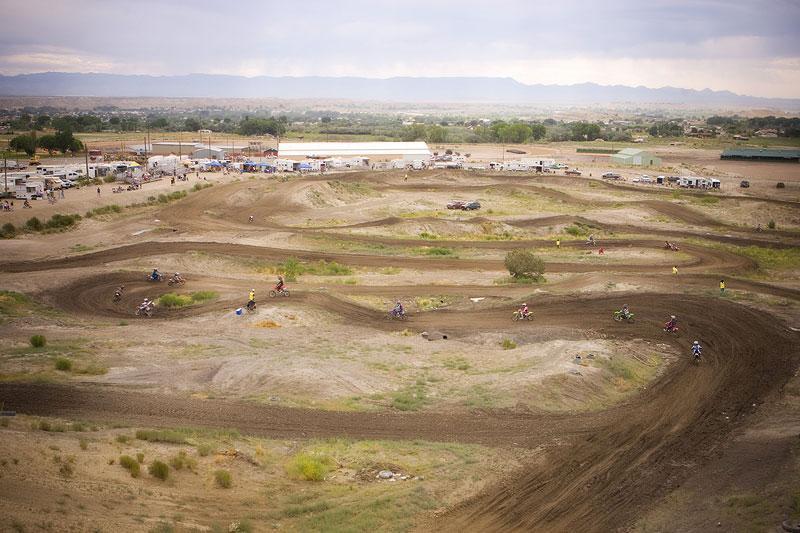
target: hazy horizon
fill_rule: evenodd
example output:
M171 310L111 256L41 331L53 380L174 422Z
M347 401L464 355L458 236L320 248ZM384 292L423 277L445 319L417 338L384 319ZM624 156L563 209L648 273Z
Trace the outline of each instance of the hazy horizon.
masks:
M67 0L54 4L45 0L29 0L22 9L10 0L0 0L6 24L0 39L0 74L11 75L40 72L72 72L168 76L194 73L244 76L353 77L380 79L399 77L508 77L525 84L568 85L587 83L655 88L670 87L724 91L759 97L798 98L800 83L800 1L655 1L642 5L632 0L618 0L598 5L573 0L558 3L499 0L491 4L443 0L433 3L420 0L376 2L304 0L289 5L271 0L238 2L235 11L223 10L210 0L140 0L133 18L129 3L116 0Z

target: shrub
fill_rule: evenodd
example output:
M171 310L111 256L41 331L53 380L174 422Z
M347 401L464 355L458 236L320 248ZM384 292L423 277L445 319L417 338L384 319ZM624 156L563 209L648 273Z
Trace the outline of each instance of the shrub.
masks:
M55 214L44 225L46 229L65 229L73 226L81 219L80 215L75 214L73 215L67 215Z
M44 229L44 226L40 220L36 217L32 217L26 221L25 226L26 229L32 231L40 231Z
M140 464L134 458L127 455L123 455L119 457L119 464L130 472L131 477L135 478L139 477L140 473Z
M32 347L39 348L44 347L46 344L46 340L45 336L41 335L34 335L30 337L30 343Z
M115 440L120 443L125 444L129 443L131 439L130 435L120 434L116 436Z
M79 441L79 445L82 451L83 450L87 450L88 448L88 440L84 438L81 438Z
M785 183L783 182L779 182L776 184L776 188L782 189L786 187Z
M211 444L206 443L202 443L197 446L197 451L199 456L204 457L208 456L210 454L214 451L214 449Z
M516 349L517 345L513 340L509 339L503 339L501 345L503 349L507 350L512 349Z
M144 460L144 453L140 452L139 451L136 455L137 462L141 464Z
M545 270L544 260L537 256L530 251L518 249L508 252L505 258L505 265L512 277L517 278L528 278L535 279L541 277Z
M770 219L768 223L768 228L770 229L774 229L776 228L776 224L774 220Z
M166 480L169 476L169 466L165 463L158 460L154 460L151 464L148 469L150 475L158 479L162 480Z
M580 228L576 226L572 225L574 226L569 226L565 228L565 232L573 236L580 236L582 232Z
M310 481L322 481L331 470L333 465L333 461L330 457L310 454L302 452L292 457L286 466L286 470L289 476L298 479Z
M103 182L107 184L108 183L112 183L116 181L116 180L115 176L109 175L111 176L106 176L103 178Z
M70 477L74 474L74 470L73 465L69 462L63 462L59 469L59 473L64 477Z
M182 307L192 304L193 300L191 296L185 295L180 295L173 293L168 293L161 296L158 300L159 305L167 308Z
M186 437L180 432L169 430L137 430L135 435L137 440L143 440L151 442L164 442L176 444L186 444Z
M40 420L38 424L38 429L44 431L51 431L51 426L49 422L45 420Z
M431 256L448 256L453 255L453 250L449 248L439 247L430 247L428 248L423 248L423 254Z
M214 478L217 485L221 488L230 488L232 485L232 477L229 471L220 469L214 472Z
M85 217L87 218L91 218L95 216L122 212L122 207L116 204L113 204L97 208L96 208L86 212Z
M191 293L191 299L197 303L210 300L217 298L218 294L213 291L197 291Z
M55 361L55 366L56 370L63 371L67 372L72 370L72 362L69 358L63 357L58 357Z
M16 230L15 226L11 223L5 223L0 230L0 238L7 239L13 239L16 235Z
M175 470L181 470L185 467L189 470L193 470L196 466L196 461L192 458L187 456L186 452L182 449L177 455L173 456L170 460L170 466Z

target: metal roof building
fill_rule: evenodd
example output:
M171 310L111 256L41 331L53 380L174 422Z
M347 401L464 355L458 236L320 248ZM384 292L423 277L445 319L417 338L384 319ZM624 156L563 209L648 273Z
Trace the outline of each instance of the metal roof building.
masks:
M742 160L779 161L794 162L800 162L800 150L761 149L755 148L737 148L735 149L727 149L722 152L721 159Z
M285 143L281 142L278 148L278 157L328 157L332 156L347 157L363 156L369 158L381 156L402 156L407 158L426 159L432 155L425 142L327 142Z
M611 156L611 163L639 166L661 166L661 159L643 150L634 148L626 148Z

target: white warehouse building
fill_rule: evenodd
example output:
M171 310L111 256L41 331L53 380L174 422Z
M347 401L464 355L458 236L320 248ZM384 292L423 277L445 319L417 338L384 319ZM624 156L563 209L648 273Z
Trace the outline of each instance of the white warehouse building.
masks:
M363 157L371 160L378 159L393 159L399 156L408 160L427 160L433 155L425 142L310 142L306 143L282 142L278 148L278 156L284 158L356 157Z

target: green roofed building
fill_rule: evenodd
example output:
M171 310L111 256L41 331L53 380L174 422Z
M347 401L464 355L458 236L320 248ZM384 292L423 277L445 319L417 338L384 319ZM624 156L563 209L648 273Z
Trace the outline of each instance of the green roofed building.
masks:
M661 166L661 159L642 149L630 148L626 148L621 150L617 153L611 156L611 162L617 164L633 166Z
M736 148L734 149L727 149L722 152L721 159L736 160L768 161L789 162L800 162L800 150L761 149L755 148Z

